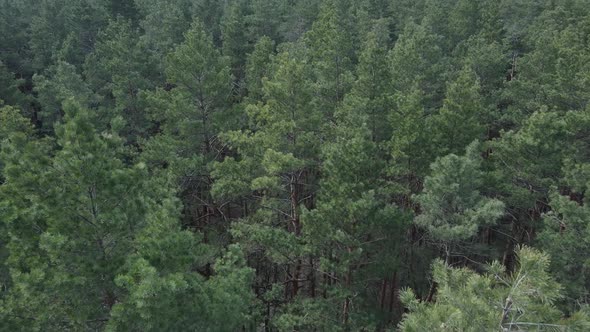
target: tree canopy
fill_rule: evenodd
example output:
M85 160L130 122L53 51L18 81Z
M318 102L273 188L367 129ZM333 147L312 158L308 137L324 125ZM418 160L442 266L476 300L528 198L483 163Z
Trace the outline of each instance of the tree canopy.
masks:
M585 331L590 329L590 9L586 0L225 0L77 0L65 1L0 0L0 331Z

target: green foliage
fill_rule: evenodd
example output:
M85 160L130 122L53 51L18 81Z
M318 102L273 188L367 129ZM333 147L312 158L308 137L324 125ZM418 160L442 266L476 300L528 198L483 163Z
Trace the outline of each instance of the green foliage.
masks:
M264 79L269 77L271 73L270 65L272 64L272 58L274 54L275 43L268 37L262 37L255 45L251 54L249 54L247 59L245 77L247 90L249 99L254 102L262 99L264 95L263 84Z
M139 24L143 31L142 41L148 45L150 52L155 56L162 57L173 48L175 44L180 43L183 38L183 33L188 30L192 21L192 16L194 12L192 2L185 0L178 0L170 1L165 4L159 1L153 0L135 0L135 4L140 14L141 18Z
M438 147L437 151L442 155L450 153L460 153L468 144L477 139L482 139L484 135L484 129L480 122L480 114L484 114L482 99L479 93L480 86L474 72L467 68L459 72L457 79L448 85L446 95L439 113L433 116L431 127L437 131L432 135Z
M57 151L52 159L46 145L31 140L24 145L6 142L4 153L9 153L5 170L6 184L2 186L3 204L3 219L11 238L9 242L12 290L6 300L7 312L24 319L35 318L35 328L67 328L100 326L112 305L120 295L112 281L132 247L134 229L142 227L143 219L150 202L144 194L147 184L139 179L145 178L145 166L141 164L128 168L120 161L120 139L115 133L99 135L93 127L89 113L70 101L66 106L66 122L58 128ZM22 165L16 159L40 159L29 165ZM27 201L29 208L16 208Z
M479 155L479 145L477 141L468 146L465 156L459 156L451 154L441 158L431 165L432 174L425 179L423 192L416 196L416 200L420 205L422 212L415 220L416 224L427 229L431 237L446 243L463 240L475 235L481 226L494 224L504 213L504 205L501 201L483 196L479 191L482 184L482 174L480 169L481 159Z
M355 57L351 32L346 25L350 19L347 1L338 1L326 0L323 4L318 17L304 39L309 50L311 65L313 69L312 73L314 81L314 87L317 92L317 104L326 114L331 114L336 103L340 102L349 90L353 79L351 63Z
M539 236L539 242L542 248L554 257L552 263L552 271L556 277L564 286L568 299L564 302L570 311L577 307L571 299L576 299L579 304L587 304L590 287L590 276L588 268L587 253L590 247L586 235L589 231L588 224L588 198L586 194L590 184L590 170L587 151L588 141L577 137L588 129L589 112L570 112L565 116L577 144L571 144L571 154L564 161L563 171L565 176L563 189L559 190L553 186L550 195L550 202L552 210L544 215L545 228Z
M76 67L66 62L60 61L54 66L48 69L45 75L36 75L32 77L35 84L34 90L38 95L37 100L43 108L39 115L44 131L51 132L55 130L55 125L62 120L63 114L63 109L62 104L69 99L74 99L80 104L89 107L98 97L91 90L80 74L77 72ZM100 124L108 123L109 120L102 118Z
M99 32L94 50L86 58L84 66L84 75L91 89L99 95L106 97L100 102L104 108L100 112L109 113L110 117L121 116L126 122L126 127L121 134L133 142L137 141L138 137L144 136L149 126L147 117L143 109L144 105L141 97L141 91L153 88L156 82L161 80L155 69L157 65L148 55L146 48L139 41L139 35L129 22L119 19L111 22L106 28Z
M215 135L228 127L227 107L230 98L232 78L228 58L222 57L213 44L210 36L204 31L202 23L196 20L185 36L185 41L176 47L166 60L166 75L168 83L174 87L169 91L160 89L145 95L151 120L158 123L162 134L154 137L149 143L145 155L148 161L154 162L163 160L171 164L176 176L185 176L203 167L203 156L213 154ZM168 154L177 151L171 159L161 153Z
M391 125L388 120L388 115L392 102L390 93L391 83L391 73L388 66L387 57L389 38L388 32L382 21L374 25L373 30L368 33L365 40L363 49L359 56L359 62L357 66L357 79L353 86L351 93L355 99L359 98L359 110L368 114L369 128L372 133L372 139L377 142L385 141L391 137ZM345 105L349 102L345 100Z
M383 331L395 329L407 310L402 328L409 330L588 330L588 180L590 176L590 47L590 8L585 0L169 0L56 0L52 1L0 0L0 330L15 331L173 331ZM520 250L520 265L514 252L523 245L540 247L554 259L528 248ZM427 272L434 259L434 283ZM414 293L400 291L410 286Z
M548 255L524 246L517 252L519 259L518 268L509 275L498 262L491 263L485 274L478 274L468 268L452 268L437 260L433 265L433 278L438 287L436 302L432 303L418 301L411 289L405 290L400 297L410 311L399 325L402 331L442 330L481 331L528 330L568 330L568 326L577 331L587 329L590 323L586 314L580 313L569 320L561 321L561 314L555 307L555 302L561 297L559 284L554 281L548 273L549 260Z
M441 47L441 36L434 33L434 30L429 26L425 24L419 25L411 23L406 26L390 53L390 64L392 73L393 91L403 95L417 88L424 94L422 104L425 109L430 112L434 108L438 108L440 98L439 94L442 89L441 85L444 80L440 78L443 74L443 68L447 60L443 55Z
M243 79L245 67L246 55L251 51L247 34L246 17L242 7L239 3L235 3L230 5L225 14L221 23L221 34L223 55L230 58L233 74L235 78L239 81Z
M106 22L108 15L108 10L104 1L75 0L74 1L58 0L60 1L44 2L40 4L37 12L33 17L29 26L31 30L28 42L31 52L33 69L40 71L49 66L52 61L57 60L66 61L75 65L83 63L85 55L92 50L93 42L98 31Z
M2 215L11 238L9 242L12 290L5 302L6 312L24 319L35 318L36 328L99 328L108 322L107 329L181 329L217 326L214 330L232 329L244 322L252 301L248 287L251 271L245 267L238 248L232 248L216 266L218 275L207 281L191 270L209 260L208 248L200 246L194 234L180 229L178 219L178 204L167 191L148 179L145 164L127 166L119 159L121 139L116 133L98 134L93 127L89 113L70 102L66 106L66 121L58 130L58 148L52 160L42 159L24 169L12 160L19 146L5 142L6 183L2 188L3 202ZM23 148L20 158L27 157L35 146L33 141ZM41 172L23 177L19 175L31 167L40 167ZM191 310L183 315L187 320L178 320L176 308ZM25 196L31 208L17 208ZM164 307L171 311L168 317L160 310ZM204 314L209 305L217 310ZM36 183L32 192L26 182ZM207 287L204 297L197 295ZM28 233L23 231L34 226Z
M237 329L249 320L249 309L254 300L248 286L252 275L252 270L246 267L239 247L233 247L216 263L215 268L218 275L206 281L200 276L190 271L191 260L200 253L197 249L190 233L175 231L176 237L171 237L169 229L162 229L162 225L156 225L163 231L149 236L149 241L153 242L152 236L157 234L165 237L164 244L168 244L171 251L166 251L167 257L157 257L173 268L165 268L158 269L147 260L139 255L130 259L128 271L116 278L116 284L129 292L126 301L116 304L112 311L112 319L106 329L107 331L134 330L151 331L176 330L224 331ZM181 264L175 266L166 260L171 259ZM154 254L161 255L161 249L157 249ZM179 257L183 258L185 262L180 261Z
M7 104L17 106L23 108L28 106L27 102L30 98L22 93L21 89L25 82L25 80L21 79L17 79L14 74L10 72L3 62L0 61L0 100Z

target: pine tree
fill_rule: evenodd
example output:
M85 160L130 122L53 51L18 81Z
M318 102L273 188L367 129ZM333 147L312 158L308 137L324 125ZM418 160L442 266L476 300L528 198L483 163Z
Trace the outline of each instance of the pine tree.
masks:
M72 328L97 328L104 325L110 309L120 298L120 291L114 283L115 276L120 273L127 255L132 249L136 231L144 226L145 213L152 202L147 194L154 191L146 186L145 165L125 166L120 158L120 138L114 133L98 134L93 126L89 112L70 102L65 106L66 122L58 128L57 150L54 158L48 149L51 145L30 138L22 143L6 142L4 151L7 162L5 170L6 184L2 186L3 219L11 238L9 244L12 287L5 303L7 312L31 323L33 328L53 329ZM23 166L18 160L38 160Z
M272 60L274 54L275 43L268 37L262 37L256 44L251 54L248 55L246 66L245 78L248 95L248 99L253 103L258 101L262 101L264 91L263 88L263 81L268 78L272 72L271 68Z
M458 75L457 79L448 85L445 99L439 113L433 116L431 127L435 132L431 134L436 142L437 147L436 151L441 155L452 153L457 154L464 150L466 146L474 140L484 138L484 129L479 120L484 112L481 98L479 90L480 88L479 81L474 72L468 68L464 68Z
M316 103L318 108L322 109L326 114L331 115L334 111L336 105L342 101L345 95L350 89L353 81L352 64L355 57L355 51L353 47L353 35L346 25L350 17L349 12L350 7L347 1L343 2L328 0L323 3L318 17L304 39L309 50L311 64L313 68L314 84L317 91Z
M141 18L139 24L143 31L142 42L146 44L150 54L157 58L162 58L178 44L183 40L183 33L189 29L193 20L194 9L192 1L180 0L168 1L165 5L159 1L153 0L135 0L135 4L140 14Z
M156 70L159 64L152 62L153 58L149 57L143 44L139 43L139 34L132 26L130 22L121 19L110 22L105 29L99 32L97 42L92 53L87 56L84 66L84 72L85 80L89 86L96 94L104 97L101 101L101 113L110 112L109 117L122 116L127 124L121 134L131 143L137 143L138 139L145 136L150 125L143 109L144 103L141 97L141 91L152 89L156 84L161 85L162 79Z
M392 75L393 86L394 92L402 94L417 88L424 94L423 99L423 106L428 114L439 107L440 100L442 100L440 94L443 90L441 84L444 73L443 69L447 60L443 53L441 36L434 33L434 29L425 23L418 25L414 23L409 23L404 28L389 56Z
M220 56L219 52L214 46L210 37L205 33L202 23L196 20L185 36L185 42L177 47L173 53L167 59L166 74L168 81L176 86L172 94L182 102L188 101L188 108L194 108L194 112L198 114L195 120L201 123L200 133L202 145L201 151L211 153L211 140L219 128L215 128L214 118L226 105L231 92L231 77L228 58ZM187 123L177 123L180 125L188 128ZM196 58L195 54L200 54Z
M555 303L561 296L561 286L548 274L549 256L531 248L525 247L518 250L519 264L514 273L507 273L502 265L497 262L492 263L483 275L466 268L452 268L437 260L433 265L433 279L439 286L435 303L419 302L411 290L405 290L400 297L409 310L400 325L401 331L448 330L475 331L518 330L566 330L581 331L590 327L587 313L579 312L565 320L560 320L564 315L555 308Z
M29 108L30 98L24 94L21 90L24 84L26 83L24 79L17 79L13 73L9 71L2 61L0 61L0 100L9 105L17 106L22 109Z
M279 26L285 14L285 2L278 0L251 0L249 3L249 14L247 17L249 40L258 40L265 36L278 43L282 41L279 32Z
M552 210L542 216L544 227L538 238L538 243L552 258L551 270L557 279L564 287L568 300L563 301L564 307L571 312L581 305L587 304L590 294L590 271L587 267L587 258L590 247L587 236L588 230L589 206L587 192L590 185L590 165L587 150L587 139L582 138L590 122L590 113L588 109L583 112L569 112L564 116L570 130L574 133L573 140L565 144L571 147L570 153L563 159L563 177L559 187L553 186L550 190L548 203ZM576 299L576 304L571 299Z
M59 0L60 1L44 2L40 4L37 14L32 18L30 26L31 32L29 39L29 46L31 50L33 68L38 72L43 70L56 60L64 60L76 66L83 64L85 55L91 52L95 37L101 27L105 25L108 17L108 10L106 1L75 0L71 1ZM64 52L68 53L67 59L59 58Z
M445 251L447 264L453 253L453 246L458 242L469 238L475 235L481 226L494 224L504 213L504 205L501 201L483 196L479 191L482 183L482 174L480 168L481 160L478 149L478 143L474 142L468 146L465 156L461 157L451 154L439 159L431 165L432 174L425 179L423 192L414 198L420 205L421 213L414 219L417 225L426 229L432 238L441 242Z
M74 99L80 104L89 107L101 97L94 94L77 70L75 66L63 61L59 61L48 69L44 75L36 75L32 77L35 84L34 90L37 94L37 100L43 109L39 113L38 117L41 122L41 126L44 132L49 133L54 132L56 125L63 119L63 102L69 99ZM106 113L106 117L97 117L97 119L104 130L110 119Z
M351 95L356 99L360 99L362 104L362 112L366 112L368 116L368 124L372 134L372 139L376 142L382 142L390 139L391 135L391 124L388 117L392 107L393 97L391 91L391 73L389 70L387 59L388 45L390 43L389 36L385 22L380 22L375 24L373 30L368 33L366 37L363 49L359 57L359 63L356 68L357 79L352 88Z
M305 257L302 236L301 212L303 207L313 203L313 197L322 127L322 114L311 105L313 89L306 78L310 69L300 59L296 49L292 49L294 55L285 51L275 57L276 70L269 79L264 81L264 103L248 105L247 110L250 125L248 130L226 132L222 137L236 153L237 157L228 157L221 163L215 165L212 175L215 179L213 193L219 199L241 199L246 202L245 208L250 211L244 220L232 225L232 235L248 249L254 264L269 263L258 271L257 283L264 292L265 305L274 308L266 316L267 321L272 319L278 303L292 299L311 287L304 273L310 268Z
M37 7L33 1L2 1L0 4L0 45L2 45L2 50L0 53L0 62L2 62L9 72L13 72L20 77L29 77L33 74L32 61L32 56L28 47L28 42L30 38L30 25L32 17L36 13Z
M228 105L231 97L232 79L229 59L220 55L219 50L214 47L211 37L204 31L202 23L197 20L185 35L185 41L177 47L168 57L166 63L166 75L169 87L145 94L150 119L156 123L160 134L145 142L142 157L149 165L153 165L155 173L178 185L185 209L185 224L198 229L216 227L224 229L224 225L212 223L220 213L211 198L209 193L211 182L208 165L222 155L224 147L217 137L218 133L234 128L234 114Z
M237 2L230 5L226 10L221 23L221 34L223 55L229 57L231 62L232 72L235 78L237 85L241 85L244 78L244 74L246 62L246 56L250 51L250 45L247 34L247 28L245 15L241 3Z
M388 204L389 193L381 178L386 167L368 128L368 116L355 114L343 109L337 112L337 122L334 141L323 145L322 149L323 163L321 170L323 176L320 182L318 197L315 209L303 212L303 228L308 245L313 254L318 260L317 270L323 272L315 277L322 281L317 288L317 293L324 292L324 298L319 298L314 302L323 304L324 316L345 329L358 330L370 327L377 323L377 313L385 307L383 300L378 300L370 296L378 290L369 281L374 278L385 280L399 272L400 265L399 254L408 220L407 216ZM375 257L388 264L372 264ZM297 327L311 329L311 324ZM367 314L374 315L369 320Z

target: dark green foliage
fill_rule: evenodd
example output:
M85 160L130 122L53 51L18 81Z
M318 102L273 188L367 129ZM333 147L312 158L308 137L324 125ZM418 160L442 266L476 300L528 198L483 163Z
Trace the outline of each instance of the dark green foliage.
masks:
M586 0L60 0L50 1L0 0L0 331L421 331L588 330L590 297L590 210L590 8Z

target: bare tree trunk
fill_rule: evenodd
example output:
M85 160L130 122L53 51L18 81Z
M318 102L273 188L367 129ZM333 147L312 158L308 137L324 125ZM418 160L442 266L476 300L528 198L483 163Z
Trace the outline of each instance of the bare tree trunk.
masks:
M396 270L393 274L392 279L390 293L390 297L389 310L392 314L395 307L394 304L396 303L397 289L397 272Z
M381 286L380 297L380 309L383 310L384 308L386 294L387 286L387 278L383 278Z

